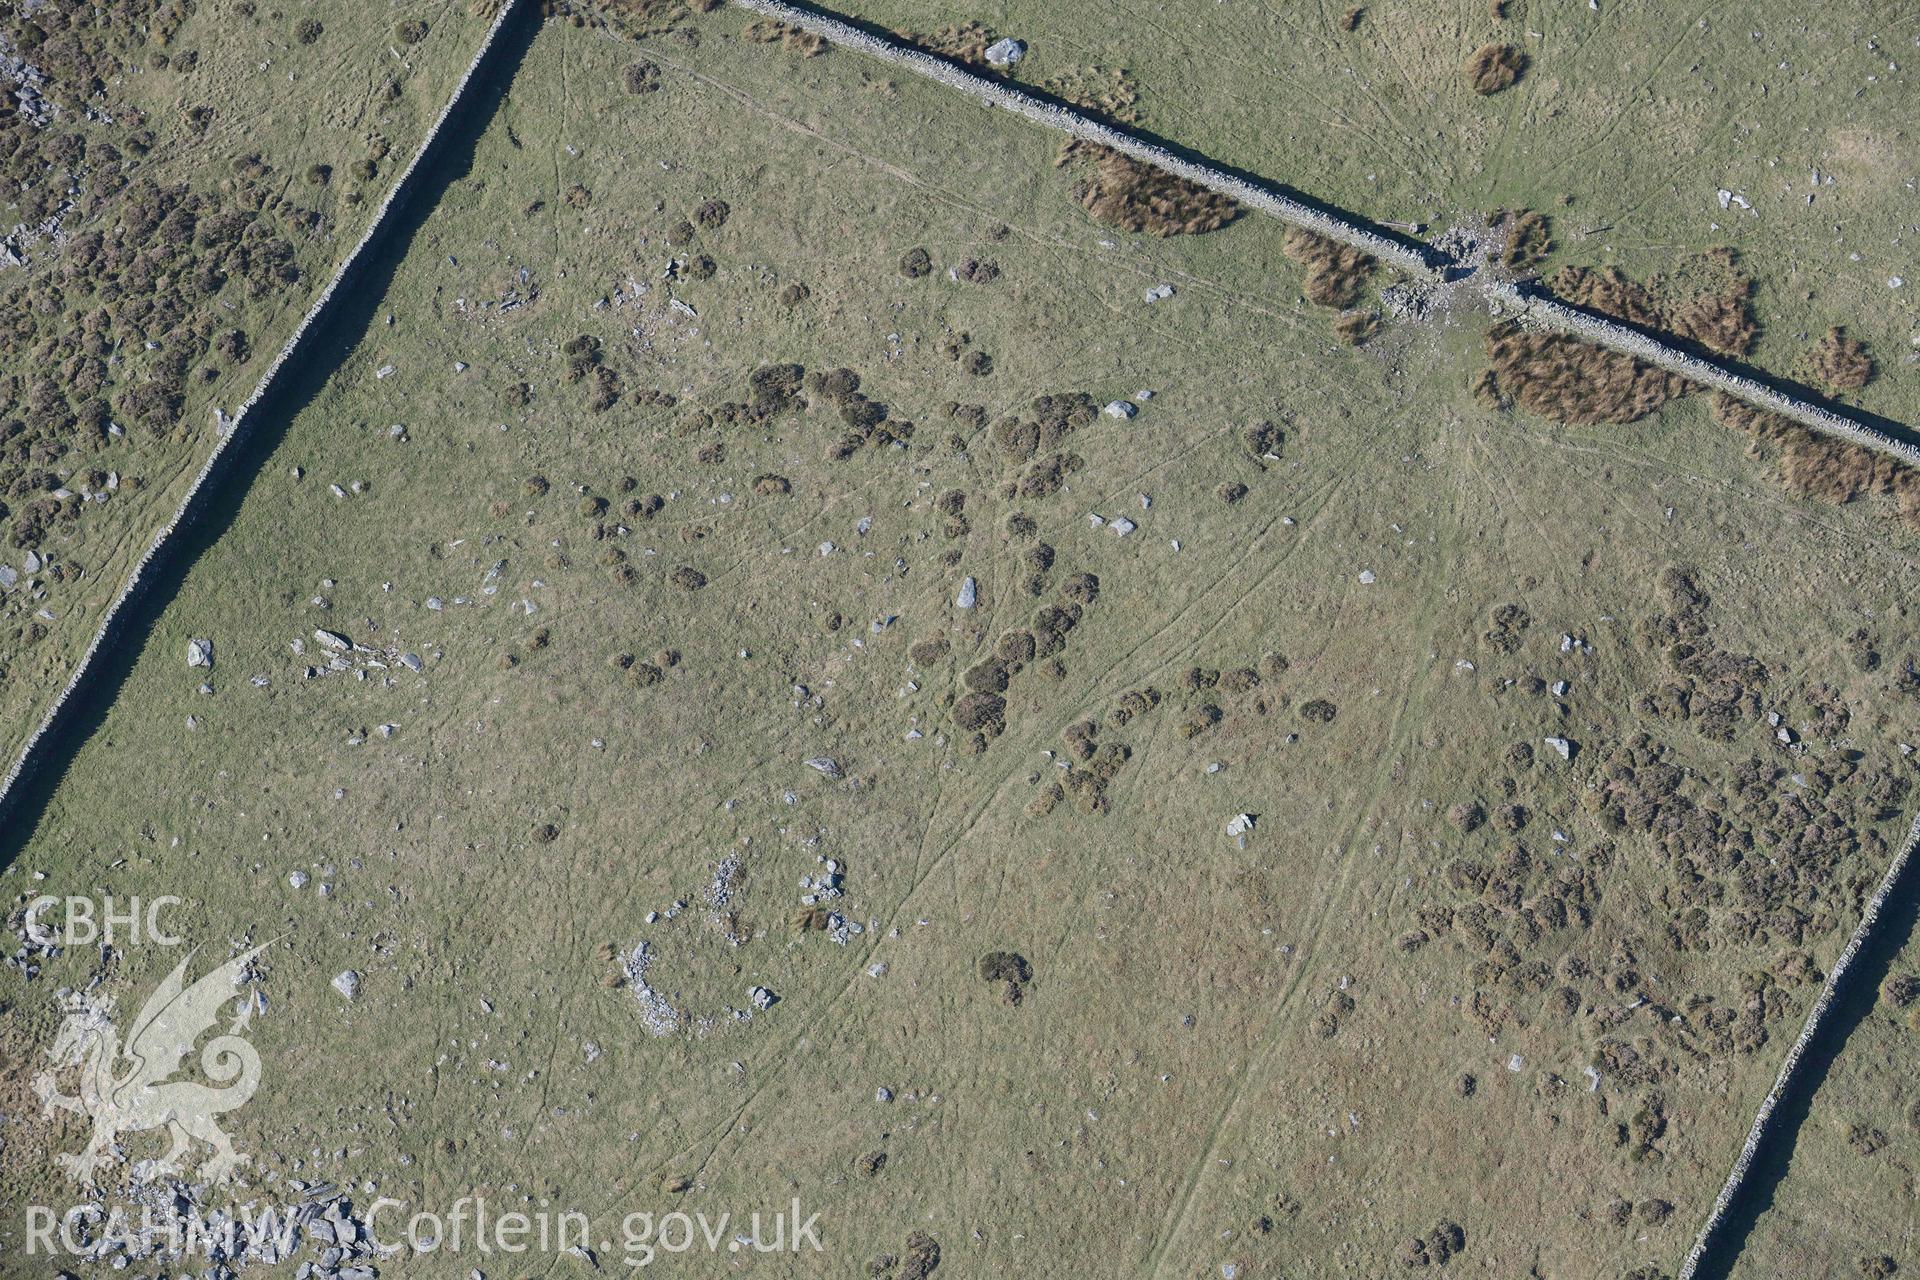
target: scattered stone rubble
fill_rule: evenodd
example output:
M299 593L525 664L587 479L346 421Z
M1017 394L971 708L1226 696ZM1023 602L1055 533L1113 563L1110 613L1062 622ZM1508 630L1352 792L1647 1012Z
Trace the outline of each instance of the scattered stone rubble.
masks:
M331 1181L288 1179L286 1195L264 1203L256 1199L234 1207L209 1207L207 1189L197 1185L166 1178L131 1182L79 1207L87 1211L76 1219L75 1236L81 1243L81 1260L115 1271L160 1267L160 1275L200 1276L212 1280L229 1280L256 1267L279 1273L304 1249L308 1254L290 1274L297 1280L375 1280L380 1273L374 1242L362 1212L344 1189Z
M621 966L627 983L640 1007L643 1024L652 1036L663 1037L674 1034L680 1027L683 1016L666 998L647 983L647 974L653 959L652 945L642 940L622 959Z
M394 647L379 647L360 644L343 633L323 628L315 628L311 638L324 654L324 664L310 664L303 669L303 678L310 680L351 672L356 679L366 680L370 672L385 672L397 666L416 674L424 672L424 662L419 654ZM288 645L296 657L307 656L307 641L296 638Z

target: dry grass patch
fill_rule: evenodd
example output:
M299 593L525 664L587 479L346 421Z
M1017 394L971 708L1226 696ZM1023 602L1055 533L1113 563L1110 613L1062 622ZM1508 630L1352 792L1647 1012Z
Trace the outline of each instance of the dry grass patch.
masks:
M760 18L750 23L742 32L744 38L753 43L777 44L804 57L818 56L826 51L827 41L821 36L770 18Z
M1345 309L1353 307L1360 299L1365 286L1376 265L1375 259L1361 251L1299 227L1291 227L1286 234L1282 248L1289 258L1308 268L1303 292L1309 301L1321 306Z
M1552 251L1551 220L1547 215L1531 210L1511 211L1503 210L1496 213L1492 221L1493 229L1504 238L1500 259L1502 265L1515 270L1532 269Z
M1835 392L1861 389L1875 377L1876 366L1865 344L1859 340L1848 336L1844 327L1832 327L1812 350L1810 366L1812 376L1819 384Z
M1641 420L1690 388L1684 379L1631 357L1582 342L1565 335L1522 330L1512 325L1500 325L1488 334L1486 344L1490 365L1474 388L1478 397L1500 407L1516 404L1534 414L1572 425L1625 424Z
M998 72L986 60L986 51L996 40L994 33L978 21L971 20L958 25L949 25L932 34L907 31L895 32L902 40L957 62L988 72Z
M1239 215L1240 207L1234 200L1145 164L1111 149L1099 148L1092 173L1076 187L1075 197L1099 221L1129 231L1165 236L1208 233L1227 225Z
M571 20L575 26L606 26L632 37L664 33L696 15L710 12L721 7L725 0L584 0L578 3L569 3L564 0L549 0L547 11L549 17Z
M1381 326L1379 315L1372 310L1355 310L1343 313L1334 322L1334 331L1341 340L1349 345L1358 346L1364 345L1379 333Z
M1564 267L1552 275L1549 285L1565 301L1646 329L1662 331L1696 343L1718 354L1740 356L1751 352L1760 330L1751 305L1754 282L1739 269L1732 251L1724 248L1687 258L1669 275L1656 276L1649 284L1637 283L1615 268Z
M1506 89L1517 83L1529 65L1529 57L1516 46L1491 42L1477 49L1468 59L1463 69L1468 83L1476 94L1490 95Z
M1650 289L1630 279L1616 267L1594 268L1567 266L1554 273L1549 282L1555 293L1568 302L1646 328L1662 328L1664 309Z
M1902 522L1920 531L1920 472L1882 452L1813 431L1784 417L1762 410L1723 392L1715 392L1712 401L1714 419L1751 437L1750 453L1771 459L1783 484L1795 495L1843 504L1871 494L1894 498Z
M1050 77L1042 86L1051 95L1109 119L1123 123L1138 123L1139 84L1126 70L1109 70L1096 65ZM1069 139L1065 147L1072 148L1077 141Z

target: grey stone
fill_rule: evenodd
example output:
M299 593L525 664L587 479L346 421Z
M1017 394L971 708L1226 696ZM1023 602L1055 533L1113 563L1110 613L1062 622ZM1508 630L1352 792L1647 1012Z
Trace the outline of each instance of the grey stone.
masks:
M187 665L191 668L211 668L213 664L213 653L211 640L202 638L190 638L187 643L186 658Z
M1026 47L1023 42L1009 37L1001 39L988 47L985 52L985 57L990 66L1002 68L1009 67L1017 63L1025 56Z
M353 647L350 638L342 634L324 629L316 629L313 634L316 641L326 648L338 651L349 651Z
M332 987L349 1001L356 1000L360 984L360 976L356 971L346 970L335 976L332 980Z
M967 576L964 581L955 601L956 607L962 609L973 609L977 602L978 591L975 577Z

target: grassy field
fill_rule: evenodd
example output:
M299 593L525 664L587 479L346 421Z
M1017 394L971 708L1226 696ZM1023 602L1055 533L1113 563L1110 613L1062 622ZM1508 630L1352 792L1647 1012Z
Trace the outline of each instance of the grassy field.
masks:
M471 59L487 23L465 0L384 0L371 6L219 0L199 5L33 6L0 20L9 48L44 78L45 119L8 118L5 223L40 228L9 241L23 261L0 271L0 289L12 318L0 350L0 383L9 402L0 429L0 638L0 757L10 765L97 628L101 614L220 436L215 410L230 412L245 398L380 202Z
M1268 221L1164 240L1095 223L1054 167L1058 140L851 58L738 38L747 20L725 11L636 45L588 25L545 28L475 158L417 238L370 330L276 448L222 539L193 566L99 731L79 750L6 880L14 891L184 897L175 924L205 955L263 942L260 1095L229 1119L261 1196L314 1177L433 1209L470 1194L616 1216L634 1209L818 1209L826 1253L747 1262L785 1274L926 1276L928 1236L952 1275L1047 1269L1158 1276L1617 1276L1676 1267L1912 803L1911 540L1881 500L1795 500L1695 396L1634 425L1573 428L1484 408L1470 392L1487 320L1463 308L1342 345ZM36 983L0 974L11 1081L40 1059L58 1021L50 993L92 974L130 1010L179 958L155 947L66 953ZM73 1195L43 1153L77 1149L83 1126L42 1122L20 1083L0 1156L14 1266L24 1205ZM1199 113L1214 81L1177 113L1147 95L1149 125L1264 172L1259 123ZM381 1262L382 1276L462 1276L493 1263L445 1252ZM1490 187L1416 203L1413 185L1375 215L1507 202ZM1335 147L1299 148L1328 168L1300 185L1348 199ZM717 1275L743 1258L690 1253L674 1265ZM189 638L212 640L212 673L185 665ZM1107 50L1080 46L1067 69L1114 65Z

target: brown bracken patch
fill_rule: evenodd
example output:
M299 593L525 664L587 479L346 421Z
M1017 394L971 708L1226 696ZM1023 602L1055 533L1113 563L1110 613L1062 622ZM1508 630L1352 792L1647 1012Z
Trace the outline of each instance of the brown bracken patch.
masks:
M778 43L788 50L805 57L813 57L824 53L828 42L821 36L770 18L760 18L749 24L742 32L743 37L751 42L767 44Z
M1894 458L1858 444L1821 434L1783 417L1762 410L1723 392L1715 391L1711 404L1716 420L1751 437L1750 454L1771 459L1785 487L1793 494L1843 504L1867 495L1887 495L1896 501L1900 519L1911 528L1920 530L1920 472Z
M1724 355L1745 355L1752 349L1760 330L1751 308L1753 281L1739 269L1731 249L1719 248L1684 259L1672 275L1657 276L1645 286L1628 278L1616 268L1563 267L1549 281L1554 291L1566 301L1644 328L1667 332Z
M1743 355L1750 351L1757 337L1759 327L1752 314L1747 291L1738 294L1698 295L1678 305L1671 313L1671 327L1674 332L1693 340L1712 351L1728 355Z
M1650 289L1628 278L1616 268L1610 267L1596 269L1569 265L1562 268L1550 278L1549 283L1555 293L1568 302L1646 328L1663 327L1664 310Z
M1240 209L1236 201L1106 148L1097 148L1093 172L1076 187L1075 197L1097 220L1132 232L1149 232L1156 235L1202 234L1222 228L1238 216Z
M1071 70L1049 78L1041 86L1053 96L1111 120L1126 123L1138 123L1139 88L1137 81L1126 70L1111 70L1095 65ZM1070 155L1076 147L1092 147L1073 138L1063 141L1063 156Z
M1381 326L1379 315L1372 310L1354 310L1343 313L1334 323L1334 332L1344 342L1353 346L1361 346L1377 335Z
M1289 258L1307 267L1304 294L1315 305L1343 309L1351 308L1359 301L1364 287L1376 264L1375 259L1361 251L1300 227L1289 227L1283 242L1283 250Z
M986 60L986 51L995 40L994 33L979 22L971 20L959 25L948 25L932 35L902 30L896 34L909 43L955 61L974 67L997 72Z
M1490 42L1475 50L1465 64L1464 73L1470 87L1478 94L1489 95L1509 88L1521 78L1529 63L1528 56L1516 46Z
M1639 360L1559 334L1528 331L1509 324L1492 329L1486 341L1490 367L1474 390L1483 403L1515 403L1532 413L1571 425L1623 424L1641 420L1690 388L1686 380Z
M585 4L551 3L552 16L573 16L577 25L582 25L582 19L591 19L593 26L605 24L631 37L663 33L684 22L695 14L709 12L719 7L723 0L591 0Z
M1868 384L1875 375L1875 364L1864 343L1848 336L1843 327L1832 327L1813 349L1811 363L1812 374L1816 381L1833 391L1856 390Z
M1551 220L1547 215L1531 210L1511 211L1503 210L1496 213L1492 220L1493 229L1505 238L1500 260L1505 267L1517 270L1531 269L1544 259L1552 249Z

